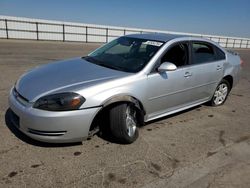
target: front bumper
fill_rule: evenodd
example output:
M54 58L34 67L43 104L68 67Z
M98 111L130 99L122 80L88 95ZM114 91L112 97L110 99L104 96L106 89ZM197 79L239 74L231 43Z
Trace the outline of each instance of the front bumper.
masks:
M88 137L89 130L92 122L95 116L101 107L70 111L56 112L41 110L33 108L31 104L26 105L18 101L18 100L14 95L12 89L9 96L9 102L10 108L14 113L15 126L22 132L28 136L36 140L53 143L65 143L76 142L84 140Z

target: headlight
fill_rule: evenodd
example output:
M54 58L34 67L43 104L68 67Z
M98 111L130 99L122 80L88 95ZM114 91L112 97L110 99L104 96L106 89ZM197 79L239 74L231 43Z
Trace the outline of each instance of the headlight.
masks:
M36 101L33 107L36 108L49 111L59 111L76 110L85 102L85 98L78 94L74 93L60 93L58 94L54 94L42 97Z

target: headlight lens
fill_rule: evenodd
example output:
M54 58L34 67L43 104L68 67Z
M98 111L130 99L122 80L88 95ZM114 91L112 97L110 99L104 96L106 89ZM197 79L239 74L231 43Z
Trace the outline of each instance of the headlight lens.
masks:
M62 111L75 110L79 109L81 105L85 102L85 98L78 94L70 92L71 93L66 92L68 93L64 93L54 94L42 97L36 101L33 107L36 108L49 111Z

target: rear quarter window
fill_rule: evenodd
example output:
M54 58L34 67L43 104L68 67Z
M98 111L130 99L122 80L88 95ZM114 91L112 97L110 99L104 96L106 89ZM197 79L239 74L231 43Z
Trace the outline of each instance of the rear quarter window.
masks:
M222 60L226 59L225 54L222 50L215 46L215 49L217 57L216 60Z

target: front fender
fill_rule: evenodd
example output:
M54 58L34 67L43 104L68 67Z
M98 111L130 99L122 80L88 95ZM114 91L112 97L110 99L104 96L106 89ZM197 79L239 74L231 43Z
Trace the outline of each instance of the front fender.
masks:
M146 113L144 108L141 102L137 99L136 98L129 95L117 95L115 96L114 96L107 100L101 105L104 107L106 107L112 104L120 102L129 102L134 104L136 108L137 108L142 111L145 116L145 112Z

